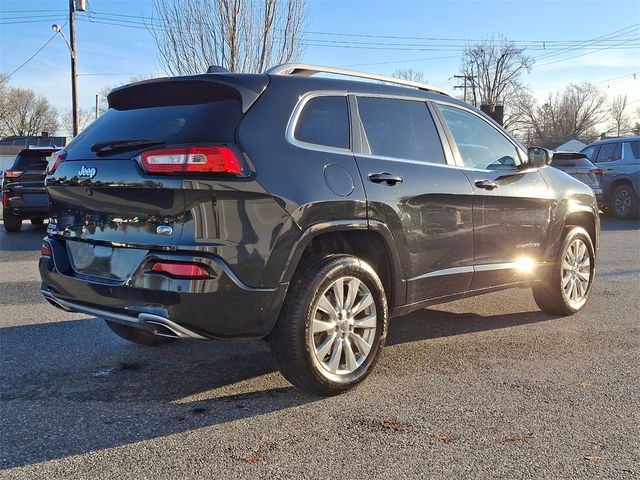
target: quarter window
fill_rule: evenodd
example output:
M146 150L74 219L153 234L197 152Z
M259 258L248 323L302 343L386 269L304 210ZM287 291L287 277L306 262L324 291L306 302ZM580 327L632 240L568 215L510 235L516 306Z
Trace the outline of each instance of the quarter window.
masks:
M465 167L492 170L514 169L521 164L516 147L494 127L476 115L461 109L450 106L437 104L453 136L463 163Z
M441 143L435 126L425 102L385 98L361 97L358 100L358 109L371 155L443 164L446 163Z
M350 149L349 119L347 98L343 96L322 96L310 99L305 105L296 127L295 138L302 142L318 145L346 149Z

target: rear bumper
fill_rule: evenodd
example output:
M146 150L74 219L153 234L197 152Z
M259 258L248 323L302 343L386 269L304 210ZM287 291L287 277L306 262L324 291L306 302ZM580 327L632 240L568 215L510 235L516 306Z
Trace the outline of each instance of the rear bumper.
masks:
M233 274L220 258L198 254L197 256L178 255L171 253L149 253L130 277L123 282L84 276L76 273L70 267L64 241L46 239L52 249L52 257L41 257L39 263L42 284L41 291L48 301L65 310L84 313L134 327L149 330L156 334L181 338L263 338L270 332L278 316L287 288L286 283L275 289L256 289L242 284ZM149 263L156 259L194 261L205 263L213 273L212 278L205 280L191 280L173 279L150 272Z
M30 201L25 201L22 196L13 194L11 190L7 190L8 196L6 206L3 207L6 212L25 218L36 217L49 217L49 206L48 199L45 191L43 193L25 197Z

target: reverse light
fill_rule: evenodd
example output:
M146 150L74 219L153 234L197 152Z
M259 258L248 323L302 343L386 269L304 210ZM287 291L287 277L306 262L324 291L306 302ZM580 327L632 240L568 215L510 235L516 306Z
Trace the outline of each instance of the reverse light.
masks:
M18 178L22 176L24 172L22 171L11 170L7 170L5 171L4 172L4 177L7 178Z
M199 264L192 263L165 262L162 261L154 263L152 267L152 272L163 274L173 278L186 279L206 279L211 277L205 267Z
M51 158L47 166L47 174L49 175L53 174L58 167L61 162L65 159L67 151L63 150L60 150L52 153Z
M51 255L51 249L48 243L43 243L41 247L41 253L40 251L41 256L50 257Z
M238 175L242 173L241 163L230 148L219 146L207 146L205 147L188 147L161 149L143 152L139 157L139 163L144 170L149 173L222 173Z

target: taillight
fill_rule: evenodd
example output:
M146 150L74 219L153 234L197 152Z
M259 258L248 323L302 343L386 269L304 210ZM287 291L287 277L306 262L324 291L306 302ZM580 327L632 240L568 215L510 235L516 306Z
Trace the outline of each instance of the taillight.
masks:
M2 197L2 204L5 209L7 206L9 196L8 192L3 192Z
M23 171L7 170L5 171L4 172L4 177L7 178L18 178L22 176L24 172Z
M47 167L47 174L52 175L59 166L59 164L65 159L67 151L63 150L58 150L60 151L52 152L51 159Z
M598 176L602 176L603 174L603 170L599 168L594 168L596 169L591 169L590 172Z
M205 279L211 277L205 267L199 264L192 263L165 262L162 261L154 263L152 267L152 272L164 274L173 278L190 279Z
M41 256L51 257L51 249L48 243L43 243L41 247Z
M240 162L234 153L229 148L220 146L207 146L205 147L188 147L161 149L143 152L139 157L140 164L147 173L215 173L242 174L242 168Z

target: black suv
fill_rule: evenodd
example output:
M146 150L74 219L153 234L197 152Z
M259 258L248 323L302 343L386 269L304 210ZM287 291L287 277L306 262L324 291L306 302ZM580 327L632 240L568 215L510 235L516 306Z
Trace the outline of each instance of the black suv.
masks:
M2 188L3 223L6 231L11 233L20 231L23 219L29 219L34 226L43 224L44 219L49 217L49 203L44 183L48 162L53 154L57 151L58 147L28 147L19 152L11 168L3 173Z
M46 181L52 212L40 262L43 295L55 306L104 318L111 329L126 340L152 346L182 338L267 339L283 375L294 384L320 394L336 394L353 386L371 371L385 342L388 318L442 302L516 286L531 286L541 310L567 316L583 308L591 291L599 232L598 208L592 189L558 170L547 167L549 153L542 149L526 149L482 113L433 87L336 69L286 64L261 74L217 73L142 81L112 91L108 97L110 108L60 153ZM368 77L403 86L312 76L319 72Z

